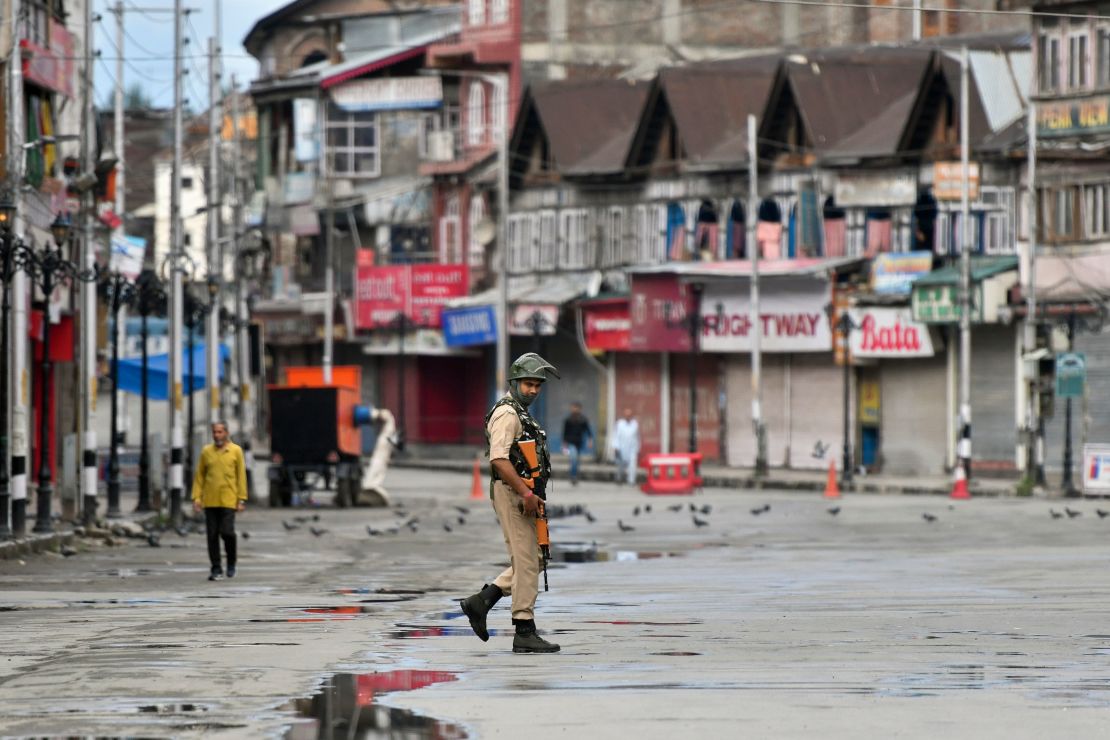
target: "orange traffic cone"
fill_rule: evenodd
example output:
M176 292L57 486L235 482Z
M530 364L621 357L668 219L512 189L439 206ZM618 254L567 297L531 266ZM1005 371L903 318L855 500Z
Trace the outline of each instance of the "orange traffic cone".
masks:
M470 497L471 500L479 500L485 498L482 488L480 470L480 459L476 457L473 464L472 487Z
M962 463L958 463L955 470L955 480L953 488L950 495L950 499L965 500L971 498L967 483L965 470Z
M840 498L841 494L838 485L835 463L834 461L830 461L829 465L827 481L826 487L824 493L824 498L829 499L835 499Z

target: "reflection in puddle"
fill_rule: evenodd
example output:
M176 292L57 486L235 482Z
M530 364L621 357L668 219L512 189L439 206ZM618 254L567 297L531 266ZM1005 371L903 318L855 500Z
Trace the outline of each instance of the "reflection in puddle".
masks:
M288 708L298 713L304 720L293 725L286 735L287 740L335 740L351 738L432 738L450 740L468 737L462 726L420 715L410 711L375 704L375 697L385 693L414 690L438 683L456 681L457 675L449 671L398 670L370 674L337 674L326 680L319 693L308 699L295 700Z
M682 553L659 551L639 551L617 550L610 551L599 548L596 542L572 542L555 543L552 548L552 559L557 562L572 563L600 562L615 561L620 562L681 557Z
M658 652L650 653L651 655L683 657L686 656L700 656L702 653L683 651L664 651L662 652Z
M584 620L588 623L606 624L626 626L630 625L637 626L681 626L702 624L700 620L678 621L643 621L621 620Z

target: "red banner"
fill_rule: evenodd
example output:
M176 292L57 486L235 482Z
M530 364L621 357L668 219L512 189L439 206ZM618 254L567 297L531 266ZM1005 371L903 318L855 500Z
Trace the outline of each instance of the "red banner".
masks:
M414 326L436 328L440 326L442 309L447 300L467 295L468 279L465 265L402 265L381 267L361 266L356 267L355 302L355 329L365 330L387 326L403 313Z
M651 351L686 352L690 350L691 344L687 317L692 315L691 293L686 285L680 283L676 275L635 275L632 281L630 309L630 339L629 348L633 351Z
M627 299L591 302L582 305L585 344L590 351L628 351L630 346L631 320L629 312L629 302Z
M68 97L74 97L74 38L61 23L52 19L50 23L50 49L43 48L26 39L19 41L23 51L23 74L25 78L52 91L60 93Z

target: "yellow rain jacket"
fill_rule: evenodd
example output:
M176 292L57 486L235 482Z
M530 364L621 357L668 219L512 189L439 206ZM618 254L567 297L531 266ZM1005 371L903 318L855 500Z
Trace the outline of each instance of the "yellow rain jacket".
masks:
M247 482L244 458L241 448L229 440L221 449L212 444L206 445L202 450L193 481L192 496L193 501L199 501L203 507L212 507L237 508L239 502L247 501Z

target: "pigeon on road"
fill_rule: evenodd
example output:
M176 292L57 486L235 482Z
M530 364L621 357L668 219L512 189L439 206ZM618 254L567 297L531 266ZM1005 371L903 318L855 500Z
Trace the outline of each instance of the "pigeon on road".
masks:
M641 507L637 506L633 509L633 516L639 516L640 512L640 508Z
M154 547L161 547L160 541L160 537L155 533L151 533L147 536L146 540L149 546Z
M634 531L635 527L628 525L624 524L622 520L618 519L618 526L621 532L625 532Z
M1063 518L1063 514L1053 509L1050 509L1050 514L1053 519L1059 519Z
M310 531L315 537L319 537L323 535L328 533L328 530L322 528L318 528L313 526L314 527L310 527Z
M587 510L584 515L588 522L592 523L597 521L595 516Z
M692 521L697 528L708 526L709 522L698 518L698 517L695 513L692 517Z
M1065 506L1064 508L1065 512L1069 518L1074 518L1078 517L1082 515L1082 511L1073 510Z
M675 504L667 507L669 511L674 512L680 512L684 506L681 504Z
M841 511L841 507L837 506L828 509L827 512L834 517L838 515Z
M299 529L300 525L296 524L292 524L282 519L282 525L286 531L291 531Z
M922 516L925 521L929 523L933 523L937 520L936 516L926 512Z
M1101 509L1096 509L1096 512L1100 519L1105 517L1110 516L1110 511L1106 511Z

